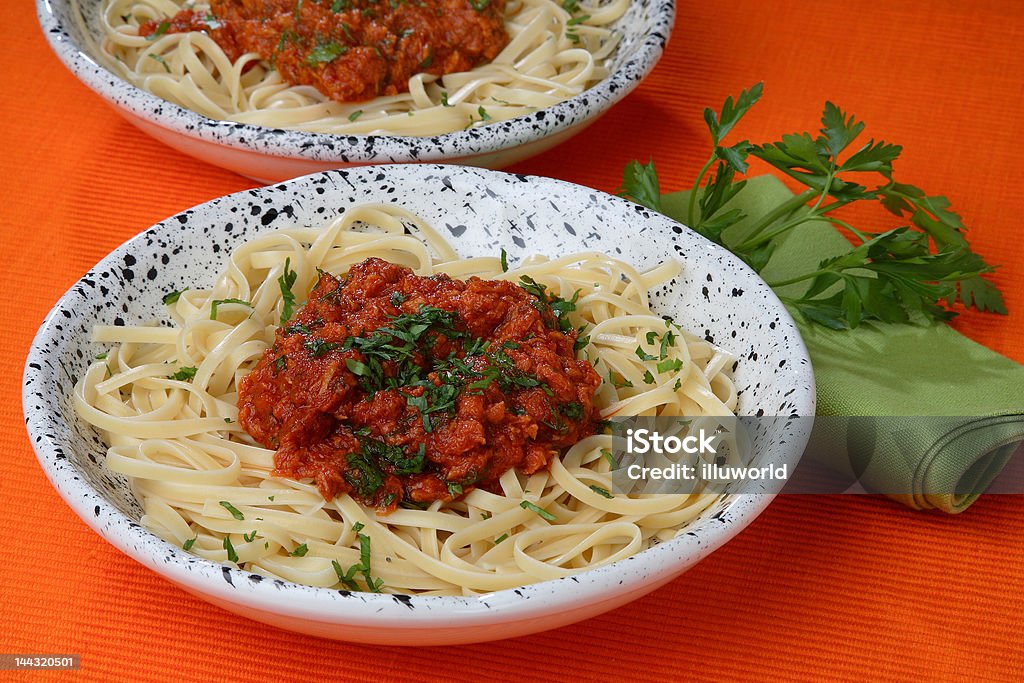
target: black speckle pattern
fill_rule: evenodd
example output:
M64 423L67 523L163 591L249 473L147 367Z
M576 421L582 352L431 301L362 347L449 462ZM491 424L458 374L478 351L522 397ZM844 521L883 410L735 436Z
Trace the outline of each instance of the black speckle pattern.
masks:
M539 631L547 621L533 618L536 602L559 611L583 603L594 604L592 615L619 605L632 591L651 590L674 577L735 535L771 501L769 495L724 497L705 512L681 535L620 563L575 576L477 597L425 597L366 594L299 586L278 580L260 580L250 573L204 560L153 536L138 524L143 513L124 479L102 466L106 448L96 433L77 418L71 403L72 386L96 354L105 349L88 341L93 324L129 324L167 317L161 296L182 286L208 287L225 264L226 253L257 234L289 225L320 227L355 203L388 202L413 211L435 226L463 227L444 231L461 256L495 256L503 246L513 263L536 251L551 256L583 250L614 252L643 271L675 253L683 265L680 276L651 293L652 307L700 336L708 336L734 355L742 415L813 415L813 377L805 350L790 318L769 288L735 257L663 216L639 211L625 200L561 181L462 167L423 164L337 170L220 198L157 224L115 250L73 286L45 319L27 359L22 397L27 429L40 461L62 498L95 530L122 551L196 593L215 597L219 604L244 614L253 601L277 605L283 614L317 615L320 626L302 627L300 617L291 627L322 635L358 639L358 630L344 627L353 622L387 624L398 643L404 629L458 624L460 615L488 614L488 623L516 622L514 632L467 627L459 636L444 628L423 642L469 642ZM807 436L788 420L779 420L778 432L762 435L782 460L800 452ZM324 631L323 623L339 625L336 631ZM126 267L137 273L135 278L124 277Z
M616 50L607 63L609 75L587 91L545 109L483 127L427 137L315 134L209 119L135 87L104 68L88 50L102 42L100 2L78 2L81 12L76 16L70 0L37 0L37 11L43 31L53 51L76 77L136 122L136 117L185 139L168 143L182 151L268 183L326 169L380 163L446 161L500 168L520 161L550 148L549 136L557 135L563 140L579 131L631 92L656 64L663 51L676 17L675 0L633 0L623 17L609 26L622 36ZM215 145L197 145L186 138L201 140Z

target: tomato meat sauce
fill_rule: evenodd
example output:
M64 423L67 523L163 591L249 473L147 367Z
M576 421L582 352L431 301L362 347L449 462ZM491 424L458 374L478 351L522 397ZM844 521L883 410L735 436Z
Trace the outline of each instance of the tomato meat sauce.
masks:
M397 506L422 507L433 501L456 499L476 487L500 493L499 478L511 468L528 475L547 467L560 450L595 432L600 420L592 399L601 380L588 361L576 359L577 333L565 318L575 303L549 295L541 285L525 277L522 284L473 278L463 281L439 274L423 278L400 266L372 257L354 266L344 278L322 273L303 308L276 332L275 342L239 385L239 423L257 442L276 450L274 476L312 480L326 500L347 492L361 502L387 513Z
M505 0L212 0L209 13L187 9L170 18L147 21L140 26L139 35L149 37L178 32L201 31L208 33L232 61L251 51L272 65L291 84L313 86L327 97L340 102L355 102L408 91L408 79L419 72L440 75L467 70L494 59L509 41L504 21Z

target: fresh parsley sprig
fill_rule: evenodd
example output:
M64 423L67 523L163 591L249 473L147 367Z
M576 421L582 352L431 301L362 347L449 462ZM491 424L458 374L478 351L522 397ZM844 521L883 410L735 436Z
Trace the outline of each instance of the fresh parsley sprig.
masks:
M951 210L949 199L894 180L893 167L903 148L874 138L855 148L866 125L831 102L825 103L819 134L803 133L783 135L780 141L753 144L745 140L726 146L723 141L764 93L759 83L734 98L727 98L719 112L705 108L704 117L714 149L693 183L684 215L672 215L700 234L732 251L759 273L767 266L780 237L807 221L824 219L847 231L854 241L850 252L812 265L799 276L768 283L777 289L803 283L802 294L786 288L781 298L805 320L836 329L854 328L867 319L897 324L925 319L948 320L956 315L949 307L958 302L985 312L1007 313L1001 293L984 275L995 269L969 248L960 216ZM745 186L750 156L763 161L807 188L763 215L748 217L733 201ZM634 161L625 167L620 194L656 211L665 212L654 162L644 165ZM858 229L835 215L836 210L859 201L877 201L893 215L910 220L908 225L878 232ZM746 218L748 225L740 236L727 230Z

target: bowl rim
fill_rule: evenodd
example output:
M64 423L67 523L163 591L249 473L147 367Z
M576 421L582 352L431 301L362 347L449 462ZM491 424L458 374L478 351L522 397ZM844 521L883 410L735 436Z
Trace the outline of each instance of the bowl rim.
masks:
M113 106L137 118L171 132L238 150L252 151L271 156L316 161L336 161L348 164L411 162L433 162L498 152L562 133L581 123L595 119L631 92L652 70L661 57L674 25L677 0L651 0L651 28L637 45L635 54L608 76L578 95L530 113L477 128L430 136L362 135L314 133L213 119L163 99L130 83L104 67L73 41L54 10L56 4L71 10L66 0L36 0L37 17L49 45L60 60L79 80Z
M23 409L27 431L41 467L58 493L83 521L119 550L187 590L277 615L335 625L440 630L512 622L579 609L581 604L609 603L624 595L642 594L679 574L692 556L698 562L732 538L755 519L775 497L773 493L733 494L724 510L716 516L712 534L683 534L620 561L569 576L475 596L426 596L362 593L302 585L262 576L195 556L149 532L97 492L63 453L64 444L44 424L52 413L34 397L33 391L54 364L46 363L44 349L68 337L61 330L66 308L78 305L76 294L82 283L146 246L146 241L162 230L179 232L185 215L194 226L206 211L223 210L282 189L311 188L320 176L340 175L350 183L352 176L392 174L391 182L408 182L439 172L482 179L512 176L543 194L545 186L603 196L610 202L628 205L632 214L670 229L682 227L672 219L598 190L560 180L463 166L426 164L418 165L365 166L317 173L270 186L242 191L210 200L157 223L118 246L65 292L46 316L28 352L23 377ZM770 288L756 273L730 252L686 228L678 237L743 273L750 291L765 295L774 306L763 310L779 317L775 325L789 338L788 357L800 362L787 362L785 372L797 390L789 397L798 415L814 415L815 403L813 371L806 347L792 318ZM808 420L798 420L790 443L806 443L809 433ZM622 577L618 573L625 565L638 562L648 570ZM312 204L329 200L330 195L309 192Z

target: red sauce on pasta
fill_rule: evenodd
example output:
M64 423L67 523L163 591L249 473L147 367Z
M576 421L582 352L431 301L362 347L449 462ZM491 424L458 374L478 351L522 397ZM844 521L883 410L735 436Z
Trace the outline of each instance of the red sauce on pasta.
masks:
M274 344L239 386L239 422L259 443L276 450L274 476L313 479L325 499L343 493L383 510L456 498L476 486L497 492L499 477L512 468L529 475L548 466L559 450L594 432L599 417L592 400L600 379L589 362L575 358L577 334L563 317L574 304L548 295L539 284L471 279L464 282L441 274L419 277L408 269L373 257L353 267L344 279L323 273L304 307L277 331Z
M342 102L361 101L408 91L407 79L418 73L443 74L464 71L492 60L509 41L503 20L505 0L260 0L211 0L211 14L201 14L185 9L172 18L147 21L139 27L140 36L192 31L206 31L233 61L252 51L279 70L286 82L313 86L329 98Z

